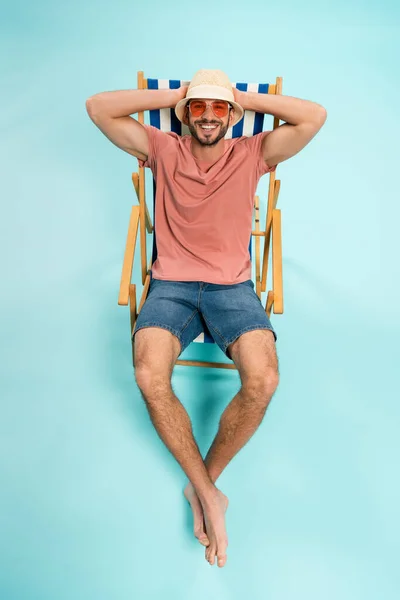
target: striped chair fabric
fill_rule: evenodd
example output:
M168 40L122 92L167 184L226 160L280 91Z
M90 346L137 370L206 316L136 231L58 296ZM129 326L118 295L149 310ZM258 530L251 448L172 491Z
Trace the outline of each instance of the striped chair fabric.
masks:
M232 128L229 128L225 137L227 139L245 136L249 137L254 135L263 131L264 118L264 114L251 111L245 111L244 118ZM167 109L153 110L150 111L150 124L165 132L174 132L180 135L185 135L189 134L189 129L178 120L173 109L165 108ZM189 85L189 82L176 80L148 79L148 89L176 89L184 85ZM269 84L258 84L232 83L232 86L241 91L250 91L260 93L268 93Z
M150 125L151 125L165 132L173 132L179 135L187 135L190 133L188 128L177 119L174 109L167 108L156 110L150 110ZM246 110L243 119L234 126L228 129L225 138L227 139L245 136L249 137L262 132L264 123L264 114ZM147 79L148 89L176 89L182 86L189 85L188 81L159 79ZM248 91L268 94L269 84L237 83L231 85L241 91ZM215 343L205 323L203 332L193 341L197 343ZM152 260L154 264L157 257L155 210L154 205L154 227ZM252 240L250 235L249 252L252 259ZM156 185L154 180L154 188L153 201L155 204L156 190Z

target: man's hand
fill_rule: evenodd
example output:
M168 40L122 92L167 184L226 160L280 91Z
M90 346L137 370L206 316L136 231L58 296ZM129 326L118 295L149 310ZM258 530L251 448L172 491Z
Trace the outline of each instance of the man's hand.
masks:
M178 104L179 101L185 98L188 90L188 86L181 86L175 90L176 94L176 101L174 107Z
M241 96L244 93L237 89L238 88L233 87L233 90L234 100L244 108L242 103Z

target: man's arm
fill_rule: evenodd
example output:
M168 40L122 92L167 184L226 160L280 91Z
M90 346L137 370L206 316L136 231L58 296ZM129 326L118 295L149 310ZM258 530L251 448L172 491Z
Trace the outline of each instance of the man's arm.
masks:
M313 102L283 95L263 94L252 92L241 92L235 89L234 94L238 103L245 109L272 115L277 117L285 122L264 138L262 150L265 162L270 166L274 166L293 156L305 147L318 132L325 122L327 115L325 108L318 104Z
M86 102L86 108L90 117L97 127L103 132L106 137L118 147L141 160L146 160L149 152L148 137L145 128L136 120L129 115L146 110L165 108L173 108L186 95L187 87L171 90L128 90L103 92L90 97Z

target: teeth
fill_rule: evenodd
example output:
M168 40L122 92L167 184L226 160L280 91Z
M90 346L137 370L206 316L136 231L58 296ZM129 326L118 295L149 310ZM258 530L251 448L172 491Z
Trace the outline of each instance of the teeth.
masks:
M213 129L217 127L215 126L209 126L201 125L200 127L204 129Z

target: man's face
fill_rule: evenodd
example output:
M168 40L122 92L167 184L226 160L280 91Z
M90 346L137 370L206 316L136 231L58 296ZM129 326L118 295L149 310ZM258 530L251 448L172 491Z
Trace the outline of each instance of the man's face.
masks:
M184 121L188 126L191 134L202 146L214 146L224 137L234 118L234 109L232 108L228 111L227 115L223 117L217 117L212 110L211 103L214 100L208 99L199 99L207 103L207 109L198 117L194 117L189 110L189 103L185 106Z

